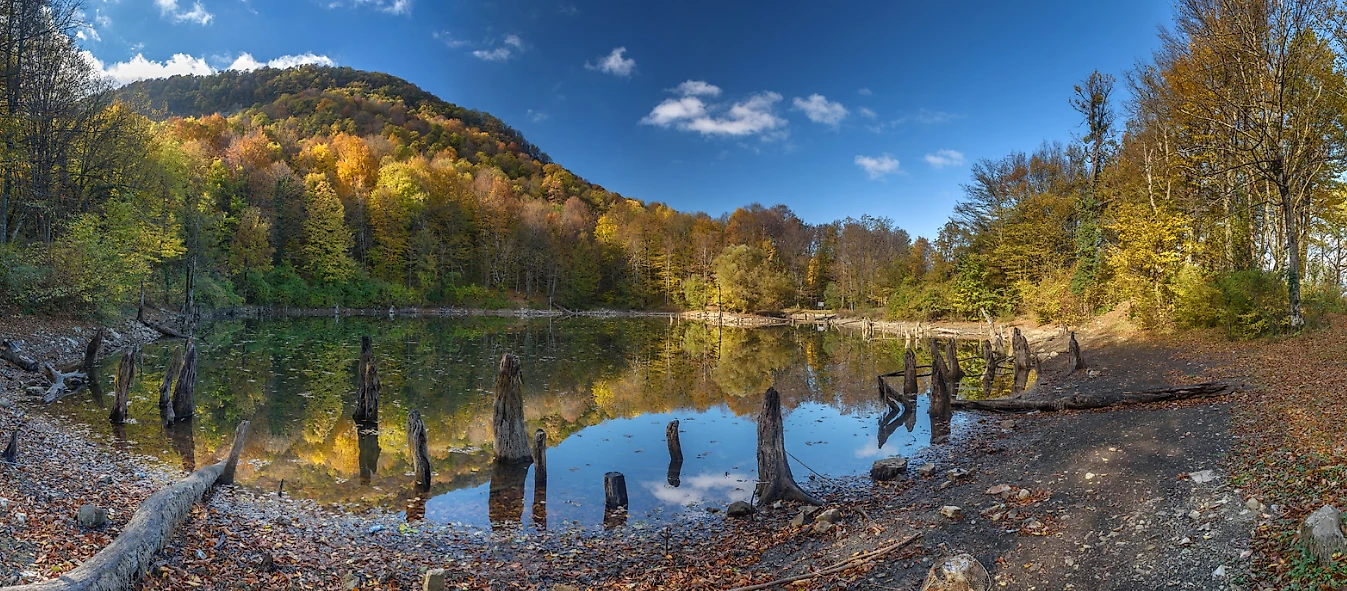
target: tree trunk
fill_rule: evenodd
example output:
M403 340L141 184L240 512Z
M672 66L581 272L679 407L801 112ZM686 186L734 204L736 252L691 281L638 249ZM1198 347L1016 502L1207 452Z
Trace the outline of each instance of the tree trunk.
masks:
M946 342L946 350L948 377L949 386L948 391L949 395L953 398L957 398L960 390L960 384L965 374L960 365L957 348L957 339L950 338Z
M1086 369L1086 364L1082 354L1074 332L1071 332L1069 342L1069 354L1071 366L1070 374L1080 370Z
M1031 354L1027 340L1022 334L1018 327L1013 330L1012 347L1014 354L1014 380L1012 388L1012 393L1019 393L1024 391L1026 387L1030 365L1030 358Z
M67 373L59 371L50 364L43 364L43 371L50 385L42 397L45 403L50 404L71 393L76 391L75 385L87 379L88 375L78 372ZM71 381L68 385L67 380Z
M418 490L428 491L431 483L431 470L426 429L419 410L410 411L407 421L407 439L409 450L413 457Z
M904 368L903 373L904 377L903 394L907 400L914 400L918 393L918 388L917 365L914 351L909 346L904 353Z
M224 464L221 474L217 480L217 484L231 485L234 484L237 465L242 451L242 445L235 444L232 449ZM241 442L245 441L250 426L250 422L246 420L240 422L236 429L234 442Z
M1298 330L1304 326L1304 320L1301 305L1301 260L1297 213L1290 188L1284 183L1278 183L1282 204L1282 213L1285 236L1285 248L1287 252L1287 278L1289 313L1289 323L1292 330Z
M159 388L159 406L162 420L166 424L173 422L175 418L172 406L172 396L173 385L182 368L184 350L176 349L166 367L164 376Z
M928 413L932 418L947 417L951 412L951 394L949 390L950 383L949 378L950 373L946 368L945 363L933 338L929 343L933 352L932 359L930 402Z
M92 368L96 362L104 339L105 329L100 326L87 344L85 355L81 367L82 371L88 375L92 375Z
M666 439L670 456L670 460L666 476L669 485L677 489L681 484L681 470L684 460L681 445L681 439L679 433L680 424L678 420L674 420L669 422L666 428Z
M983 410L1008 412L1085 410L1125 405L1204 398L1222 396L1229 393L1230 387L1226 384L1218 382L1208 382L1186 386L1152 389L1134 392L1124 392L1077 394L1058 399L1042 400L1009 399L974 401L955 401L954 407L966 410Z
M527 477L529 464L521 462L493 462L491 479L488 492L488 518L493 527L521 523L523 511Z
M377 366L372 353L372 339L368 336L361 336L361 353L358 366L358 383L356 408L353 418L358 423L377 423L380 394L380 380L378 375Z
M784 444L784 436L779 393L773 388L769 388L764 395L763 406L758 419L758 443L757 447L758 475L757 495L759 505L766 505L778 500L797 501L813 505L823 505L822 501L803 491L795 481L790 469Z
M0 343L0 358L13 364L25 371L34 372L38 371L40 367L39 363L35 360L21 353L21 346L15 342L6 340Z
M192 506L218 482L228 463L220 462L193 472L187 479L157 491L143 502L117 538L100 552L58 578L28 585L6 587L4 591L112 591L133 588L147 570L155 556L172 537L174 532L191 511ZM229 456L236 460L241 451L244 441L236 437Z
M519 359L512 354L506 353L500 363L495 392L493 425L495 446L495 462L527 462L531 460L531 456L523 413L521 365Z
M541 429L536 429L534 435L533 440L532 459L534 464L535 482L535 488L546 488L547 484L546 441L546 432Z
M984 340L982 344L984 362L985 366L982 379L983 398L990 398L994 385L995 375L999 364L999 360L990 340Z
M124 353L119 364L115 378L114 391L114 402L109 417L110 422L115 425L125 424L128 415L129 391L135 377L137 360L139 349L134 348Z
M175 385L172 401L172 410L175 421L183 421L191 418L194 414L194 392L196 373L197 352L195 343L189 340L186 346L182 366Z

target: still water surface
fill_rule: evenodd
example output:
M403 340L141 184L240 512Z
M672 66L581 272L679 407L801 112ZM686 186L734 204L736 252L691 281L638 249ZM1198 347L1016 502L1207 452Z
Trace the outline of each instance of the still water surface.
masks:
M863 338L859 331L820 331L815 327L738 329L653 319L596 319L528 320L493 318L444 319L302 318L216 322L200 335L196 419L167 429L160 424L156 398L166 365L180 341L147 345L131 396L132 423L115 429L106 418L118 356L106 361L99 377L103 388L62 399L51 411L80 419L126 448L189 469L213 461L241 419L253 422L238 479L241 484L290 494L353 510L377 507L439 522L504 528L593 527L603 523L603 473L622 471L628 484L631 520L654 520L750 497L756 472L755 419L764 389L773 384L782 395L786 441L796 479L804 482L813 471L828 476L862 474L876 458L912 454L930 444L931 428L925 395L908 414L888 414L878 398L875 375L900 370L904 341ZM532 470L492 470L491 443L492 389L499 357L508 351L522 357L525 409L529 432L540 427L548 433L548 483L544 493L535 493ZM371 334L383 386L378 432L359 430L352 419L360 335ZM421 410L427 427L434 477L429 496L415 493L404 424L410 410ZM680 419L684 464L671 472L664 426ZM967 390L976 390L981 367L975 342L962 345ZM929 363L929 353L918 348L919 364ZM951 427L956 438L962 426L958 416Z

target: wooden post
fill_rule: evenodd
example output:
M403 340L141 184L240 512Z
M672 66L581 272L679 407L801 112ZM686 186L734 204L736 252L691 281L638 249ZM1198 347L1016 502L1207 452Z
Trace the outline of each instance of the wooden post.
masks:
M985 366L982 378L982 386L984 398L991 396L992 389L994 385L995 376L999 362L997 355L990 340L984 340L982 344L984 362Z
M422 490L429 490L431 482L431 471L426 429L419 411L414 410L409 413L407 421L407 442L414 461L417 487Z
M1075 336L1075 332L1071 332L1069 343L1069 351L1071 366L1070 374L1080 370L1086 369L1086 364Z
M957 398L959 394L960 384L965 374L960 365L957 348L957 340L952 338L946 341L946 351L949 386L948 390L949 394L952 398Z
M546 451L546 432L541 429L537 429L534 434L533 441L532 455L535 471L535 487L546 488L547 476Z
M629 502L625 480L623 473L613 471L605 473L604 478L605 500L605 509L627 509Z
M246 420L239 423L237 427L233 445L230 453L217 480L217 484L234 484L236 469L243 445L242 444L246 439L249 428L250 422Z
M670 460L667 472L667 481L670 486L676 488L681 485L681 470L684 460L683 454L681 448L681 441L679 433L679 420L672 420L666 427L666 438L669 450Z
M0 457L7 463L13 464L17 462L17 443L18 429L17 427L10 435L8 443Z
M191 418L194 414L194 389L196 373L197 350L194 341L189 340L186 346L182 367L177 379L172 401L172 409L175 421L183 421Z
M1012 341L1011 345L1014 352L1014 380L1012 388L1012 393L1019 393L1025 391L1031 362L1031 354L1027 340L1017 326L1013 331Z
M358 383L356 408L353 418L358 423L377 422L380 393L380 382L375 361L372 352L372 341L371 336L361 336L361 353L358 365Z
M521 364L517 356L507 353L501 359L496 384L493 421L495 445L495 460L499 462L529 462L531 457L523 413Z
M757 453L759 482L757 488L758 503L763 506L779 500L798 501L813 505L823 505L822 501L803 491L794 480L787 459L784 443L784 437L779 393L773 388L769 388L764 395L763 406L758 421L758 438Z
M933 352L932 359L930 405L927 413L932 417L947 417L951 412L949 385L949 373L933 338L929 343Z
M83 362L81 368L87 375L92 374L92 369L97 360L98 354L101 348L105 332L105 328L99 327L87 345Z
M109 416L110 423L117 425L124 424L128 415L129 391L135 376L136 363L140 348L133 348L124 354L119 364L115 378L114 391L115 389L114 403ZM89 373L91 382L96 379L93 373Z
M918 391L917 365L914 351L909 346L904 353L904 377L903 394L908 400L912 400L916 398Z

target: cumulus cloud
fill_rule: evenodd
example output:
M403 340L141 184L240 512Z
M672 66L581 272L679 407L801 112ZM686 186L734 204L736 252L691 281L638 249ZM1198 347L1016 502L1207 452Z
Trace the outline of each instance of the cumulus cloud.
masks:
M856 156L854 160L855 164L864 170L868 175L871 180L881 180L887 176L901 171L899 161L885 152L878 157L873 157L860 155Z
M863 87L858 89L857 93L862 96L872 96L873 92L867 87Z
M596 63L585 62L585 68L621 77L627 77L631 75L635 69L636 63L634 59L623 57L626 51L625 47L616 47L607 55L598 59Z
M200 1L193 2L190 9L184 8L179 4L178 0L155 0L155 4L159 7L162 16L171 20L176 23L188 22L206 26L213 20L214 15L207 11Z
M108 65L95 57L87 50L81 54L95 70L118 86L122 86L140 80L171 77L177 75L210 75L219 71L208 63L206 59L180 53L164 61L149 60L139 53L129 60ZM251 54L243 53L231 63L227 70L252 71L263 67L286 68L307 64L316 64L330 66L336 65L335 61L325 56L310 53L284 56L264 62L255 59Z
M850 113L840 102L830 101L820 94L812 94L806 99L798 97L793 99L794 110L802 111L813 122L836 126Z
M939 169L954 166L962 166L965 162L964 154L955 150L943 149L931 154L926 154L923 159L934 168Z
M777 130L783 130L787 122L775 113L775 106L783 97L779 94L771 91L754 94L743 100L729 105L709 104L703 100L702 96L717 96L720 92L719 88L701 81L687 81L672 91L683 96L664 100L641 120L642 124L674 128L685 131L693 131L708 136L744 137L758 135L765 140L778 138Z
M506 61L520 53L525 49L521 38L517 35L512 34L506 36L503 41L502 45L491 49L476 50L472 52L473 56L486 61Z

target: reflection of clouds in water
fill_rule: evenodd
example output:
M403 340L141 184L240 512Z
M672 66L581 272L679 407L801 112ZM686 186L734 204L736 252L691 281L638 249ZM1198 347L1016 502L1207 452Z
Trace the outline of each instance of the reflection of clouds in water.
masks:
M642 486L649 490L653 496L663 502L682 506L692 503L701 503L709 500L745 501L749 499L756 480L752 475L732 472L718 475L703 473L682 479L682 485L678 488L669 487L666 482L653 480L643 482Z
M877 446L877 442L873 441L867 441L863 446L855 450L854 455L857 459L862 459L878 457L882 455L888 455L888 452L884 451Z

